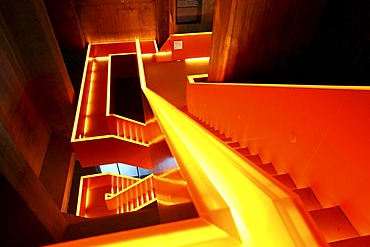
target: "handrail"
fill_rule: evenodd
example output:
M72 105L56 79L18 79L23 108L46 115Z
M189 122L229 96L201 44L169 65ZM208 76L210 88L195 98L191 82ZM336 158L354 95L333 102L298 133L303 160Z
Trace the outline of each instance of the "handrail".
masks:
M263 173L229 147L214 137L182 112L146 87L139 42L137 38L137 50L139 70L142 89L149 102L168 143L170 149L177 161L188 183L192 198L200 216L208 220L241 241L243 245L258 246L328 246L296 196ZM228 210L224 210L226 203Z
M149 143L149 139L146 125L137 121L113 114L109 114L107 117L108 126L110 133L119 137L123 137L123 138L135 141L140 142L144 144L148 144Z
M109 185L111 188L111 193L116 193L124 188L136 183L141 180L140 179L128 176L113 173L109 172L103 172L105 173L100 173L88 175L81 176L80 181L76 214L78 216L85 217L86 210L89 191L90 190L95 188L102 187Z
M107 206L109 210L121 208L125 205L128 206L123 210L126 212L136 211L144 207L152 202L156 200L153 183L153 173L143 179L139 180L123 189L114 193L105 193L105 201Z
M219 83L207 82L206 75L189 76L186 88L186 105L189 113L234 141L239 143L241 147L248 147L251 154L258 154L264 163L271 162L278 173L288 173L298 188L310 187L323 208L338 206L357 231L363 234L369 233L370 216L367 210L370 206L370 200L364 200L363 196L359 191L370 190L370 174L367 168L370 133L368 129L370 125L370 86L286 85L276 85L241 83Z

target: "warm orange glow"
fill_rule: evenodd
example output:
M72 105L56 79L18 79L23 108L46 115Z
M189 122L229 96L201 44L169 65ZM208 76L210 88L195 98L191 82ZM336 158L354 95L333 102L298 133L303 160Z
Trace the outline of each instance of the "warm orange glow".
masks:
M160 52L156 53L156 56L167 56L172 54L172 52Z
M71 142L77 138L77 135L82 135L79 133L77 133L77 127L79 123L80 117L80 112L82 101L84 88L85 86L86 77L88 65L90 59L88 58L90 51L91 45L89 44L87 49L87 53L85 63L81 85L80 92L78 100L75 118L73 128L71 139Z
M246 161L229 148L199 127L180 111L150 90L146 88L144 71L140 69L140 79L144 87L142 88L153 110L166 137L168 143L188 181L194 203L200 215L205 217L218 208L221 213L224 206L222 199L228 205L237 228L238 234L244 243L251 243L251 239L255 244L270 245L278 243L298 243L304 240L307 246L318 246L326 244L318 233L309 216L304 214L304 210L300 209L296 204L297 197L260 172L248 164L241 166ZM280 200L283 205L287 203L294 206L289 207L291 211L300 212L295 214L298 218L282 218L276 206ZM215 224L222 227L235 237L233 226L228 223L219 221L220 217L228 217L224 214L220 213L213 216L211 221ZM300 233L293 237L289 233L298 228ZM275 232L271 238L265 239L266 232ZM139 68L143 65L139 50L138 59ZM286 222L295 222L294 228ZM209 180L212 184L204 185ZM213 197L213 201L205 200ZM252 216L245 212L253 212ZM243 189L238 185L243 184ZM292 215L286 212L286 216Z
M82 176L80 180L80 188L77 208L76 215L83 217L93 217L110 215L123 212L124 211L122 207L118 207L118 204L110 208L104 210L105 198L109 200L113 200L120 194L129 189L134 188L139 183L146 182L143 180L127 176L120 175L107 172L97 174ZM151 201L146 201L136 208L129 211L134 211L144 207L154 201L156 200L153 196ZM108 190L102 190L98 188L111 188ZM100 205L95 203L100 202Z
M186 57L185 62L192 62L205 61L209 61L210 57L201 57L197 58L187 58Z
M108 64L108 69L107 88L107 92L106 109L106 115L107 117L110 113L110 104L111 98L110 94L111 88L111 65L112 67L111 62L112 64L111 59L111 55L109 55Z
M195 32L197 33L192 33L176 34L172 34L172 36L177 37L193 36L197 36L208 35L212 35L212 32Z
M91 115L92 111L91 109L92 107L92 102L93 86L95 78L94 79L95 74L95 70L96 64L93 60L92 67L92 68L90 80L88 84L89 86L86 107L86 113L84 124L84 137L85 137L88 131L88 127L89 123L87 122L89 121L88 116Z
M146 88L146 84L144 68L142 59L142 55L141 51L140 42L138 38L135 39L137 54L138 64L139 76L141 85L141 89L144 91Z
M147 143L145 143L138 141L114 135L103 135L99 136L87 137L83 138L74 140L74 142L84 142L96 140L101 140L109 138L112 138L128 142L143 146L147 147L150 145Z
M86 201L82 198L83 192L84 194L83 189L83 180L84 179L80 178L80 183L79 187L78 200L76 212L76 215L79 216L84 217L84 212L82 212L81 208L83 207L81 207L83 204L85 208Z
M109 234L88 238L56 244L51 246L62 246L74 247L89 246L122 247L143 246L164 247L197 246L203 246L207 247L212 246L222 246L239 247L243 246L242 244L217 227L205 220L200 218L199 218L164 224L132 230Z
M83 138L84 137L85 138L88 128L88 117L86 114L84 121Z
M100 56L92 58L98 62L105 62L109 60L109 56Z
M367 182L370 178L367 167L360 165L354 167L348 164L366 164L368 159L366 154L369 147L369 134L368 127L370 123L370 88L361 86L279 85L203 83L194 83L193 77L189 77L189 83L187 87L187 107L191 113L239 143L244 147L247 146L251 153L258 154L264 162L272 162L277 171L283 173L288 172L298 188L311 187L323 207L330 207L339 205L345 214L360 234L370 234L369 226L370 218L367 210L370 206L370 200L365 199L359 191L370 190ZM348 174L356 178L353 183L348 184L349 179Z
M251 165L245 164L247 162L227 146L199 127L181 112L148 89L144 91L159 121L171 149L176 155L177 160L188 181L192 196L198 192L200 197L192 198L201 216L206 214L218 207L216 201L201 201L207 198L215 198L218 191L229 207L243 244L252 242L260 246L266 246L281 243L288 245L303 241L300 237L308 238L304 240L307 246L319 246L319 240L315 235L311 235L311 230L314 229L307 217L295 212L296 218L283 219L275 206L280 203L294 205L295 201L288 198L296 198L268 177L257 170ZM302 235L293 240L286 222L295 222L294 226ZM288 208L292 211L301 212L296 205ZM209 179L211 183L204 187L199 187ZM215 191L211 192L207 190L211 186L215 186ZM273 232L267 240L265 236L267 232ZM197 180L201 173L206 177ZM200 209L201 204L206 208ZM246 212L253 212L252 214Z
M182 246L186 245L209 246L216 243L221 246L327 246L323 240L295 195L288 191L226 145L222 143L202 128L183 113L146 87L142 50L139 39L135 39L136 50L141 87L153 110L170 149L180 167L186 182L177 179L172 173L164 174L155 177L158 183L168 184L168 190L189 189L191 196L200 218L192 221L179 222L125 232L68 242L69 246L76 246L102 243L106 246L140 246L149 244L155 246ZM74 144L92 144L99 140L102 145L106 139L123 140L129 144L139 144L146 147L150 146L135 139L142 134L144 124L109 113L110 71L108 75L107 89L107 103L104 110L108 123L112 125L117 135L112 134L87 137L80 140L74 140ZM132 184L123 189L117 180L112 178L110 183L115 185L106 196L105 200L112 200L123 194L122 190L135 188ZM125 206L117 207L118 203L113 203L110 207L115 213L128 211L136 205L146 203L142 197L137 197ZM79 198L79 208L83 203L92 207L96 199L92 190L87 189L84 197ZM158 202L164 205L170 205L184 202L188 197L184 194L170 200ZM181 35L175 35L176 39L183 36L189 44L196 44L197 38L201 38L203 34L192 34L187 36ZM194 56L191 52L183 51L175 55L184 59ZM207 83L194 83L193 79L207 77L207 75L198 75L189 78L193 85L202 85ZM207 33L203 45L207 46L211 33ZM144 196L154 198L155 194L153 189ZM187 59L188 62L210 59L209 58ZM151 143L162 140L164 136L160 136L155 140L150 140ZM209 120L211 116L204 116L201 109L199 115ZM87 217L83 209L78 209L79 213ZM216 100L224 102L222 96ZM229 134L230 130L226 128L224 132ZM198 110L199 106L190 105ZM209 105L201 105L204 109ZM91 78L95 76L92 71ZM164 190L157 193L168 192ZM215 125L220 124L215 121ZM222 127L227 126L222 123Z
M146 126L146 124L135 120L124 117L119 115L113 114L109 114L109 116L113 116L115 117L126 121L129 122L139 125L144 126Z

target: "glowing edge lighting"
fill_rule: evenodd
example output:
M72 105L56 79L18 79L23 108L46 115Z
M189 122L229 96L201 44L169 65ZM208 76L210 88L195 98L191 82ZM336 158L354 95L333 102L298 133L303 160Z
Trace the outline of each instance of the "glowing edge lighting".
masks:
M274 224L283 230L273 234L276 239L282 239L295 243L299 242L307 246L325 246L326 242L321 235L311 218L305 212L296 195L287 190L275 181L267 177L263 171L257 172L253 169L253 165L242 165L247 161L228 147L229 146L214 140L217 139L184 116L185 114L181 112L152 91L146 88L145 74L144 72L139 40L135 39L137 49L138 63L140 78L142 89L148 100L168 141L171 151L181 155L186 153L176 149L176 143L189 142L186 146L200 164L204 164L198 168L204 169L209 178L222 196L226 200L231 211L242 241L245 244L249 244L255 241L260 242L266 241L270 243L274 241L265 237L267 225L260 226L246 217L243 205L239 200L243 197L245 202L251 199L246 195L237 194L235 190L241 182L249 185L251 191L253 186L257 188L265 193L265 199L269 197L274 198L270 203L270 207L274 208ZM216 154L217 158L211 157L200 150L198 146L203 144L194 141L188 135L196 137L203 136L202 141L206 142L212 151L208 151L208 153ZM290 208L293 212L286 212L285 208L273 204L279 204L279 200L281 204L285 201L290 202ZM258 215L263 216L266 221L269 216L263 215L262 210L257 213L252 213L254 219ZM238 175L240 180L232 179L228 179L226 174L233 176ZM254 229L248 229L245 220L253 224ZM299 223L300 229L297 230L292 222ZM233 166L225 168L225 164L234 164ZM224 166L213 166L222 162ZM286 213L283 221L281 213ZM254 232L253 239L250 230ZM261 180L268 184L263 185ZM256 207L251 204L249 207ZM190 130L193 132L186 131L186 129ZM291 231L286 230L289 227ZM293 214L296 218L291 217Z
M153 178L153 174L150 174L150 175L142 179L138 179L135 183L123 189L116 193L105 193L105 200L112 200L119 196L120 195L133 188L137 186L138 184L143 183L147 180L151 179Z
M89 175L85 175L80 177L80 184L79 189L77 206L76 211L76 215L79 216L84 217L84 215L81 215L81 206L82 200L81 196L83 195L83 186L85 182L88 179L96 177L106 176L119 177L124 178L129 180L140 181L141 179L136 178L128 176L117 174L116 174L109 172L105 172L103 173L93 174ZM84 204L85 206L86 204L86 200ZM86 198L87 200L87 196L86 194Z
M177 37L193 36L204 35L212 35L212 32L197 32L195 33L178 34L172 34L172 36Z
M87 71L87 69L89 61L89 57L91 46L91 44L88 44L87 54L86 56L85 63L82 80L80 90L79 98L78 102L77 107L74 124L71 138L71 142L75 140L76 138L77 127L78 125L80 114L81 105L85 83Z
M107 117L110 113L110 96L111 80L111 55L109 55L108 62L108 67L107 90L106 108L106 115Z
M101 235L90 238L86 238L54 244L55 247L70 247L93 246L116 247L149 246L157 247L194 246L207 246L241 246L240 243L229 237L227 233L226 233L207 221L201 218L195 218L152 226Z
M142 90L145 91L147 89L146 84L145 74L143 66L142 55L141 51L140 42L138 38L135 38L136 50L137 54L138 68L139 72L139 76L141 87Z
M106 116L110 116L118 118L129 122L143 126L146 126L146 124L132 119L124 117L119 115L113 114L109 114Z
M100 136L86 137L85 138L77 139L73 140L74 143L80 142L84 142L94 140L105 139L112 138L117 139L136 144L147 147L149 147L149 144L146 143L133 140L119 136L113 135L104 135Z
M325 89L334 90L332 89L339 90L370 90L370 86L345 86L323 85L309 85L287 84L267 84L245 83L230 83L208 82L195 82L194 79L197 78L208 77L208 74L200 74L198 75L193 75L187 76L188 80L190 84L211 85L226 86L230 86L253 87L273 87L290 88L311 89Z
M80 184L79 188L78 199L76 211L76 215L79 216L84 217L84 215L81 215L81 202L82 198L80 197L84 194L82 193L83 191L83 177L80 177ZM86 204L86 200L84 204L85 206Z
M105 172L101 173L93 174L81 176L81 178L86 179L95 177L108 176L120 177L122 178L138 181L142 180L141 179L129 176L118 174L110 172Z
M153 41L155 48L156 52L154 53L158 53L159 52L156 40L153 40Z
M276 240L280 244L305 243L301 246L325 246L324 241L313 223L311 218L306 215L302 205L298 203L297 196L283 187L263 173L255 168L239 155L229 147L205 131L181 112L147 88L146 95L151 103L156 102L152 106L161 128L165 133L170 149L179 155L179 165L181 166L180 160L188 160L185 156L184 147L188 147L189 153L193 154L198 163L197 167L203 170L229 206L243 243L271 243ZM267 240L264 235L266 231L273 232ZM288 210L283 207L279 207L279 203L290 205ZM180 142L184 142L179 151L176 147ZM263 220L264 224L259 224L259 220ZM187 165L180 167L186 170ZM257 204L249 203L254 200ZM239 190L241 184L245 186ZM248 228L250 223L253 228ZM260 210L255 208L262 206ZM266 222L271 221L270 225ZM212 153L212 155L205 154Z
M210 57L198 57L196 58L187 58L186 57L185 62L194 62L205 61L209 61L210 59Z

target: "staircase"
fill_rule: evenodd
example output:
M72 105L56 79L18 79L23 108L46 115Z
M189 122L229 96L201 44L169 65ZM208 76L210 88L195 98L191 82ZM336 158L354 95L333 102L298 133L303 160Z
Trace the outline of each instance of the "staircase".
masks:
M107 117L108 119L108 123L111 133L115 134L117 136L124 138L124 139L145 145L149 145L149 139L147 135L147 132L146 125L131 119L121 117L119 116L111 115Z
M114 193L105 193L105 201L107 206L109 210L117 210L117 213L124 213L136 211L145 207L152 203L157 201L153 184L153 174L148 176L133 183L128 186L123 186L122 189Z
M300 198L305 208L312 217L328 243L332 247L350 247L354 246L359 247L370 247L370 236L360 236L346 217L339 206L323 208L310 187L304 188L297 188L295 184L288 173L278 174L272 163L263 163L258 154L252 155L247 147L241 147L239 143L234 141L217 130L196 118L189 113L186 108L179 108L182 111L223 142L232 148L245 158L252 162L257 167L273 177L289 189L296 193Z

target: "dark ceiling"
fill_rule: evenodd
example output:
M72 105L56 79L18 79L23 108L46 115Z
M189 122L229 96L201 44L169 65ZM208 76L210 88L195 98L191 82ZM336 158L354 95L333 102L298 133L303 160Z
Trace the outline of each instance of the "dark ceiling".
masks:
M270 83L349 85L369 85L370 79L369 71L370 59L370 2L366 0L286 0L282 1L272 0L222 0L202 0L209 10L211 5L216 4L213 22L213 45L209 75L215 81ZM112 42L132 40L136 35L143 39L156 39L159 44L164 42L170 32L182 29L190 30L186 27L175 26L170 18L174 13L175 0L158 1L154 0L62 0L58 1L44 0L52 24L70 76L76 91L80 84L85 56L86 44L92 42Z

